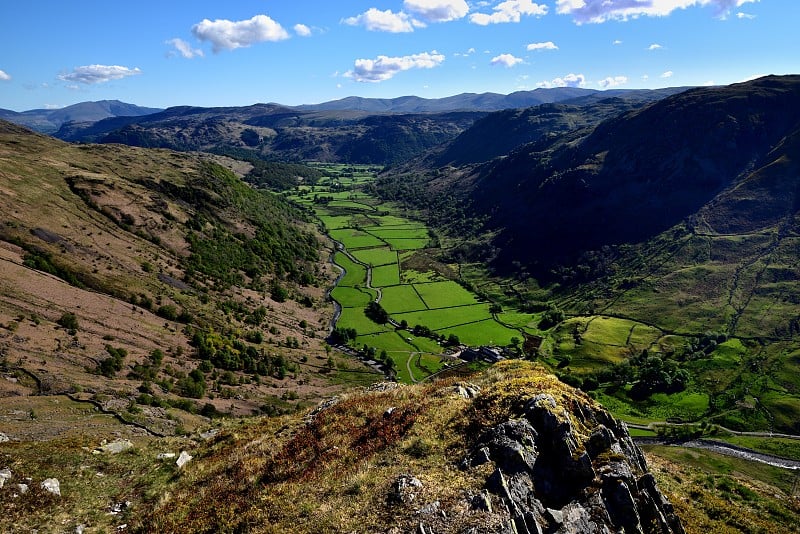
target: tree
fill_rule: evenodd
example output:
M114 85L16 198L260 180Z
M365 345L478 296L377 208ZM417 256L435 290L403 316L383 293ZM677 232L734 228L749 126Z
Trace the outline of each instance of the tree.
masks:
M72 313L64 313L59 319L57 323L61 326L69 331L72 336L75 332L79 328L78 321L76 315Z
M370 319L375 322L379 324L384 324L389 321L389 316L385 309L377 302L371 301L365 309L365 315Z

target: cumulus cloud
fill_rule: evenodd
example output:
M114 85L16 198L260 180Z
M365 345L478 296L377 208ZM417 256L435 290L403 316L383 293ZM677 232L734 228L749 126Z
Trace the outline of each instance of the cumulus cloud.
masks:
M674 75L673 71L666 71L660 75L660 77L665 79L670 78Z
M507 23L513 22L518 23L523 15L530 16L542 16L548 13L548 6L541 4L537 4L529 0L507 0L495 6L492 13L475 13L469 16L469 19L472 23L485 26L490 24Z
M742 12L737 12L735 16L739 19L746 19L751 20L756 18L756 16L755 15Z
M304 24L294 24L293 29L298 36L304 37L311 36L312 32L311 28L310 28Z
M614 87L626 84L628 82L628 78L625 76L615 76L613 77L608 77L604 79L597 82L600 87L604 88Z
M661 49L664 47L662 45L657 43L653 43L646 49L652 51L656 50Z
M622 41L618 39L612 42L613 45L618 45L622 44Z
M219 19L213 21L205 19L192 27L192 32L197 39L210 42L215 53L220 51L248 47L259 42L284 40L289 38L288 32L278 23L264 14L255 16L248 20L234 21Z
M404 12L395 13L390 10L381 11L375 8L370 8L369 10L357 16L343 19L343 23L354 26L363 26L368 30L395 33L413 32L415 27L423 27L425 24L414 19Z
M511 54L506 53L493 57L489 63L493 66L503 66L507 68L510 68L522 62L523 60L522 58L516 57Z
M585 75L570 73L563 77L559 77L549 81L544 81L537 83L537 87L547 88L560 87L582 87L586 85Z
M445 22L463 18L469 12L469 6L465 0L404 0L404 7L405 9L415 14L424 20L430 22Z
M173 55L176 52L186 59L191 59L195 57L202 57L204 54L201 49L195 49L187 42L179 38L172 38L164 43L173 46L175 50L169 55Z
M140 74L142 71L138 68L131 68L115 65L102 65L97 64L93 65L75 67L72 72L58 75L58 79L64 81L85 84L89 84L102 83L127 77ZM70 85L70 89L78 86Z
M7 81L11 80L11 76L4 71L2 70L0 70L0 81Z
M557 50L558 46L551 41L546 42L531 43L527 45L527 51L542 50Z
M760 0L556 0L556 12L560 14L571 15L576 24L591 23L601 23L610 20L619 20L624 21L642 16L666 16L678 9L685 9L698 6L708 6L713 8L717 17L724 18L734 9L751 2L757 2Z
M375 83L388 80L400 72L412 69L425 68L433 68L441 64L445 60L445 56L435 51L398 57L392 57L381 55L374 59L355 59L353 70L343 74L359 82L371 82Z

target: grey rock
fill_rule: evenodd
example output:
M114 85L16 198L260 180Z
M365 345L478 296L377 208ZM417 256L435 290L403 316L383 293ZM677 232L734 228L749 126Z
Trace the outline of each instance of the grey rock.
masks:
M10 441L10 439L5 433L1 432L0 433L0 443L2 443Z
M215 428L214 428L199 434L199 437L204 440L208 440L214 437L219 433L219 429Z
M13 476L11 470L7 468L3 468L5 469L0 470L0 488L1 488L5 485L6 481L10 480Z
M24 494L28 492L29 488L28 484L23 483L19 483L18 485L17 483L17 488L20 494Z
M407 504L412 502L416 499L416 495L419 489L423 488L423 483L417 478L410 474L401 474L395 481L389 494L388 501L395 504L402 503Z
M456 394L466 399L472 399L476 397L480 392L480 387L474 384L470 383L457 383L454 387Z
M60 497L61 495L60 488L60 484L57 478L49 478L44 480L41 484L41 488L47 491L52 494Z
M181 452L178 458L175 462L178 468L181 468L193 458L193 456L192 456L185 451L181 451Z
M126 451L134 447L133 443L129 440L125 439L120 439L107 443L102 444L99 448L100 451L105 453L112 454L118 454L122 452Z
M490 494L485 490L480 493L472 497L470 503L472 508L478 510L487 512L492 513L493 509Z
M470 462L471 465L480 465L489 459L495 462L505 473L512 474L520 472L531 472L538 456L536 445L537 432L526 419L508 421L495 427L482 436L479 441L483 446L479 449Z
M155 457L159 460L172 459L176 457L176 453L168 452L164 452L166 453L160 453Z

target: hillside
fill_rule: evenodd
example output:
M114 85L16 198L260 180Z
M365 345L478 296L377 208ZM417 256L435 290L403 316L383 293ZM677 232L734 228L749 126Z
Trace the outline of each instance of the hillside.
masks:
M569 132L595 126L604 120L639 107L644 103L616 98L609 98L589 105L546 104L520 109L511 109L494 113L476 121L474 125L460 134L457 138L446 144L440 152L434 156L434 165L439 166L449 165L458 166L489 161L495 157L504 156L518 147L538 140L544 137L553 137Z
M59 431L37 395L63 395L95 403L158 434L173 434L200 422L196 412L244 414L287 411L335 391L348 382L372 381L375 375L363 367L343 376L325 366L328 359L322 344L332 312L324 302L324 291L334 273L324 262L320 238L300 213L275 196L249 187L222 165L238 166L234 160L112 145L70 145L2 121L0 131L0 259L3 263L0 296L0 371L5 378L0 387L0 404L16 408L2 414L4 432L12 439L45 437ZM29 410L41 413L36 421L19 421L14 410Z
M561 383L539 367L525 362L503 362L483 374L411 386L381 383L332 398L303 414L225 422L206 432L186 438L136 440L122 453L79 448L80 440L61 440L34 456L18 443L2 450L14 458L3 498L23 476L31 476L31 491L11 501L0 521L2 527L37 528L46 533L83 524L87 532L126 526L132 532L465 532L638 532L642 533L792 531L798 518L796 505L783 490L755 479L736 481L727 476L695 475L669 459L668 454L642 456L625 427L588 396ZM57 498L33 487L46 476L61 480L61 496ZM179 450L192 457L180 468L174 463Z
M694 89L611 118L594 127L535 141L487 164L435 169L382 177L377 188L387 198L423 207L440 234L444 252L438 261L457 266L461 278L492 301L533 315L519 323L525 333L545 338L537 352L567 380L598 392L598 398L628 416L721 424L732 429L797 432L800 415L797 376L798 327L800 291L797 263L798 224L797 197L800 77L767 77L727 87Z
M282 161L301 161L310 160L327 162L368 163L384 165L404 161L456 136L484 114L480 112L452 112L436 114L405 114L373 115L360 111L305 111L272 104L258 104L253 106L236 108L202 108L180 107L140 118L114 118L87 125L67 124L54 136L68 141L118 143L142 147L167 148L184 151L204 151Z
M0 118L32 129L44 133L52 134L57 131L66 123L92 123L110 117L138 117L161 111L160 109L143 107L114 100L104 100L93 102L84 102L56 109L38 109L21 112L0 109Z

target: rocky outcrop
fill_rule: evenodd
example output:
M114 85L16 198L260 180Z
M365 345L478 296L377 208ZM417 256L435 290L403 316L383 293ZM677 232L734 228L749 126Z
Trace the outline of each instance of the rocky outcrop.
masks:
M573 403L571 412L561 408L552 396L540 393L527 403L522 417L503 422L487 430L479 439L461 465L466 470L490 463L493 469L484 486L489 493L473 499L473 506L507 515L502 532L539 534L548 533L568 534L573 533L684 533L683 528L671 505L658 489L652 476L647 471L645 459L633 442L624 423L616 420L605 411L587 403Z

